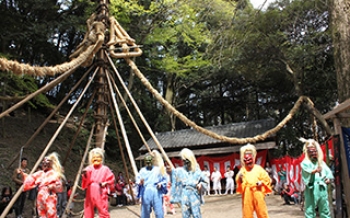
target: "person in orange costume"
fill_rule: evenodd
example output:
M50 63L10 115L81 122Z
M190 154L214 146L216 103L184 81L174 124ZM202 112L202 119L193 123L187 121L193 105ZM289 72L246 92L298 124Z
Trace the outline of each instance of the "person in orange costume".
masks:
M57 197L56 193L62 191L62 184L61 179L64 178L61 165L59 161L57 153L54 152L43 159L42 164L42 170L40 170L31 175L27 175L21 171L24 177L23 190L26 191L34 188L38 186L38 191L36 203L38 214L40 218L57 218L57 211L56 207L57 203Z
M109 218L110 216L108 210L108 192L114 192L115 177L111 170L107 166L103 165L104 159L104 153L103 149L99 148L93 148L89 153L89 159L90 165L83 169L82 174L82 189L86 191L84 206L84 218L94 218L94 209L97 208L100 218Z
M243 218L253 218L255 212L258 218L269 218L266 204L265 199L266 194L268 194L272 192L270 185L270 178L267 172L259 165L255 164L256 153L256 147L250 144L248 144L240 148L241 166L242 166L236 177L237 187L236 191L238 194L242 194L242 200Z

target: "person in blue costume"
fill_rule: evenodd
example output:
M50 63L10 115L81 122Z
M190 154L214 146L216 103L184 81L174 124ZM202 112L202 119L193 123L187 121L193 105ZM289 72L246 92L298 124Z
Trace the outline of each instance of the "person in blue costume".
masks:
M319 144L319 143L312 139L308 139L308 140L301 138L300 141L304 142L304 146L303 150L305 157L301 164L302 172L302 178L305 185L304 196L305 194L305 218L316 218L316 207L318 208L319 216L321 218L330 218L331 216L329 208L328 196L327 185L331 183L334 178L332 173L328 166L323 160L323 153Z
M164 218L163 201L163 196L165 189L166 191L167 180L165 175L166 171L161 169L163 168L158 166L164 163L158 151L152 151L151 156L150 154L146 155L144 159L145 165L139 172L136 178L136 182L139 186L139 197L141 200L141 218L149 218L153 207L156 218Z
M193 217L194 218L202 218L201 213L200 206L202 202L202 199L200 195L202 189L207 189L208 182L209 182L207 178L204 174L200 169L195 157L192 151L186 148L184 148L180 153L181 158L184 162L184 166L173 169L172 174L172 187L171 191L172 195L171 203L180 203L182 211L182 217L185 218Z

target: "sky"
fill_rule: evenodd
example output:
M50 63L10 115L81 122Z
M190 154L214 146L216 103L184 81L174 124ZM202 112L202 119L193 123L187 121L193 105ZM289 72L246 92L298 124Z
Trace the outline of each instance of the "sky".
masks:
M264 4L265 0L250 0L250 1L254 7L255 8L260 8L261 5ZM266 2L264 6L265 9L271 2L274 2L274 0L266 0Z

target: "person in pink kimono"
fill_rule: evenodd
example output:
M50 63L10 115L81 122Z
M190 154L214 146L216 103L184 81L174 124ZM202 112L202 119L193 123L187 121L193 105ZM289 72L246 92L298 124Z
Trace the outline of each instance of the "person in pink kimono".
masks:
M108 167L103 164L104 160L104 153L103 149L99 148L93 148L89 153L89 161L90 165L83 169L82 174L82 187L86 192L85 200L84 205L84 218L94 218L94 209L97 208L100 218L109 218L110 216L108 210L108 193L114 192L115 177L112 171Z
M59 161L57 153L54 152L43 159L42 164L42 170L40 170L31 175L26 175L23 171L19 172L23 175L24 181L23 186L23 190L26 191L38 187L38 192L36 202L37 211L40 218L57 218L57 211L56 207L57 203L57 197L56 193L62 191L62 184L61 179L65 177L62 172L62 167Z

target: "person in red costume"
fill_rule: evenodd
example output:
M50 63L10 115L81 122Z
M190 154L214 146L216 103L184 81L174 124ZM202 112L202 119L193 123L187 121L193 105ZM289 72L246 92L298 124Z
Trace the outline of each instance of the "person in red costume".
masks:
M104 153L103 149L99 148L93 148L89 153L89 161L90 165L83 169L82 174L82 186L83 190L86 190L86 193L84 205L84 218L94 218L94 209L97 208L100 218L109 218L110 216L108 210L108 193L114 191L115 176L109 168L103 164L104 162Z
M21 171L20 172L24 178L23 189L25 191L38 187L38 191L36 203L39 218L57 218L57 211L56 207L57 203L57 197L56 193L62 191L62 184L61 179L65 177L62 172L62 167L58 159L58 155L54 152L43 159L42 164L42 170L40 170L31 175L28 175Z
M265 195L271 193L270 178L267 172L260 166L255 163L256 154L257 154L255 146L248 144L240 148L241 164L241 168L236 177L237 187L236 191L238 194L242 194L242 200L243 218L253 218L255 212L258 218L269 218L265 200Z

